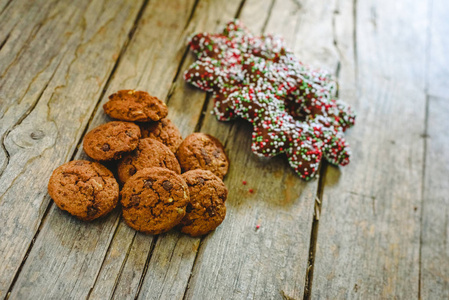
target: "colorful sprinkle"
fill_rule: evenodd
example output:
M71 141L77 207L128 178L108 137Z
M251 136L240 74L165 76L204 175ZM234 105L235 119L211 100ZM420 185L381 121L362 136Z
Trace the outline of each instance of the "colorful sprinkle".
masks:
M222 34L199 33L190 39L190 48L196 54L198 59L186 72L184 76L186 81L199 88L212 93L215 103L214 112L219 120L226 121L238 117L251 121L254 129L251 148L256 155L272 157L285 152L290 164L303 179L308 180L315 176L322 157L334 164L345 165L349 163L350 151L343 134L346 129L354 125L355 114L347 104L335 98L336 84L328 73L312 69L301 63L290 50L286 48L282 39L271 35L258 37L251 34L241 22L236 20L228 23Z

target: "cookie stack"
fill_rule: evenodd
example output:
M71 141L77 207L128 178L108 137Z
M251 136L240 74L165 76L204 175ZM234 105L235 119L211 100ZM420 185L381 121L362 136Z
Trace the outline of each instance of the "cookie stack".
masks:
M229 161L219 140L209 135L201 133L193 133L183 140L178 128L167 118L168 110L164 102L142 91L122 90L109 96L109 100L103 107L106 114L119 121L108 122L93 129L84 136L83 147L85 153L95 161L71 161L55 169L49 181L48 190L50 195L59 208L68 212L81 220L90 221L105 215L116 207L120 193L124 220L131 227L144 233L159 234L168 231L176 226L183 232L193 236L203 235L215 229L224 220L226 212L225 203L228 191L222 180L228 171ZM112 172L99 162L112 162L116 169L119 184Z

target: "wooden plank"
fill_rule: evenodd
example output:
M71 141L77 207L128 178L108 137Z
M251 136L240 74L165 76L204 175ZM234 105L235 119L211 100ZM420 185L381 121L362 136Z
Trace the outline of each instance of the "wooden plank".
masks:
M203 240L193 272L186 299L252 298L257 299L299 299L303 297L305 280L308 267L308 255L311 229L318 179L307 183L299 179L290 168L282 156L269 160L259 159L250 153L250 124L238 121L229 131L229 125L217 122L214 116L207 115L201 130L227 140L226 147L231 163L230 171L225 180L230 189L229 198L227 202L227 216L220 228ZM275 1L265 32L283 35L289 45L294 49L296 53L314 63L320 60L316 53L326 53L330 56L320 65L333 69L337 62L333 43L332 24L332 11L328 4L319 4L315 1L302 1L300 5L295 1ZM302 47L305 35L313 45L314 35L318 35L314 48ZM304 21L311 18L320 20L319 26L311 26ZM254 195L249 192L249 188L255 190ZM243 180L247 181L249 185L242 185ZM248 26L252 27L250 22L245 22ZM260 32L257 27L254 32ZM208 110L212 108L211 102Z
M449 99L431 97L429 100L426 150L425 167L425 175L423 201L422 216L421 269L421 299L449 299L449 293L449 199L448 194L449 190L447 180L449 173L449 159L447 155L449 152L449 142L447 133L447 129L449 125Z
M47 13L43 4L43 18L36 14L37 26L30 21L32 29L28 30L26 24L19 23L12 31L11 36L21 35L21 27L27 39L14 38L4 46L1 53L2 59L7 65L2 67L1 96L8 100L2 106L3 112L0 126L3 133L2 145L9 158L0 179L0 217L5 221L0 231L0 249L2 270L0 274L0 298L5 296L40 224L50 200L46 192L46 188L50 174L55 167L70 158L86 125L127 37L139 10L141 2L132 4L118 2L88 1L79 1L75 7L68 1L57 1ZM37 1L33 10L38 10L41 4ZM84 241L93 247L97 241ZM11 48L6 47L11 42Z
M4 141L7 134L18 121L35 105L63 57L68 47L73 47L73 41L68 33L75 28L76 24L67 20L68 16L57 12L68 5L63 2L56 4L51 1L24 2L16 1L4 11L0 20L0 105L0 134L2 141L0 152L0 176L9 163L9 156ZM44 46L49 38L48 27L59 25L50 39L54 47ZM0 193L6 188L0 184ZM62 26L61 22L66 22L66 26Z
M427 75L428 97L425 169L422 212L421 247L421 299L442 299L449 298L449 215L448 202L449 204L447 179L449 172L449 161L447 155L449 148L447 130L449 123L449 99L447 95L449 91L447 83L449 64L447 56L447 50L449 46L449 14L447 2L439 0L431 1L430 22L429 67Z
M448 69L449 63L447 56L449 45L449 11L447 1L441 0L433 0L431 2L430 21L429 19L430 27L429 61L428 72L428 93L433 96L444 98L448 99L449 87L449 67Z
M343 170L328 168L325 179L314 272L312 297L328 299L352 298L363 299L414 299L418 298L419 274L419 238L424 146L425 91L426 25L428 14L427 1L383 1L341 1L335 21L338 26L336 38L337 44L352 40L354 47L340 47L342 55L349 57L355 52L355 62L342 61L340 87L347 91L357 89L357 97L346 97L347 101L353 104L358 113L358 123L347 135L353 149L352 164ZM354 73L358 75L354 86ZM391 13L400 10L401 14Z
M94 284L105 255L119 220L119 210L106 218L88 224L77 221L53 206L32 249L13 290L12 296L26 294L33 290L33 295L45 297L58 297L70 295L75 298L85 298ZM150 90L155 95L164 99L167 93L185 49L185 45L180 45L179 40L185 38L186 33L185 29L195 2L188 2L184 1L172 2L168 5L162 1L152 1L146 9L139 26L128 50L120 59L120 63L113 78L108 86L102 103L107 100L107 95L120 88L141 88ZM126 242L126 238L133 239L135 232L126 228L120 227L115 236L124 237L125 241L120 241L122 246ZM91 128L108 120L100 108L96 113L89 128ZM139 74L144 74L144 70L151 70L157 75L147 79ZM119 255L124 252L122 247L117 253L113 247L109 252L110 256ZM79 158L87 158L80 150L75 157ZM46 288L42 288L41 282L46 282ZM146 241L151 242L151 238L146 236ZM153 41L152 45L148 47L148 41Z

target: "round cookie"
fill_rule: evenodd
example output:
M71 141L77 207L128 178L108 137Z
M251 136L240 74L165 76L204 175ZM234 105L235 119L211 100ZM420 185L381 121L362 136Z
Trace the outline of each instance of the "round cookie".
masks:
M182 141L182 136L178 128L167 118L163 118L159 122L141 123L140 125L139 123L142 135L142 138L152 138L157 140L161 142L165 145L174 153L175 153Z
M114 209L118 203L119 193L119 186L111 171L102 165L96 162L78 160L69 162L60 166L54 170L50 178L48 186L48 192L51 197L59 208L84 221L90 221L105 215Z
M160 167L169 169L179 174L181 173L181 169L175 155L171 152L169 148L157 140L150 138L146 138L140 140L136 150L126 155L118 164L118 175L120 182L124 183L133 175L138 171L146 168L155 167Z
M225 202L228 194L228 191L222 180L211 172L206 170L197 169L186 172L181 175L185 180L189 188L190 197L190 201L186 209L186 214L179 225L182 232L194 236L200 236L208 233L220 225L225 218L226 212Z
M83 149L88 156L95 160L104 161L120 159L123 153L133 151L137 146L141 135L139 126L133 123L127 122L113 121L96 127L85 135L83 143Z
M109 101L104 104L103 108L106 114L113 118L125 121L134 121L141 122L158 121L167 116L168 110L166 104L159 99L143 91L125 90L121 90L109 96Z
M189 202L189 192L188 187L183 178L174 172L165 168L153 167L139 171L126 182L121 192L121 202L123 209L123 217L126 223L131 227L141 232L152 234L159 234L167 231L179 224L186 212L186 207Z
M202 133L193 133L186 138L181 144L178 149L176 155L181 166L183 172L196 169L202 169L210 171L222 179L227 174L229 162L224 150L223 146L218 139L210 135Z

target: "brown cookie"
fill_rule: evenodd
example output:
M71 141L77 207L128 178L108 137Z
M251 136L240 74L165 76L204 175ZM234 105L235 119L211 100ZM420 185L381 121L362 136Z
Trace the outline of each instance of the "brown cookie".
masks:
M166 104L159 99L143 91L125 90L121 90L109 96L109 101L104 104L103 108L106 114L113 118L125 121L134 121L141 122L158 121L163 118L166 117L168 112Z
M86 154L93 159L101 161L116 160L121 158L122 154L132 151L136 148L141 134L139 128L136 124L128 122L113 121L96 127L85 135L83 143L83 148Z
M186 209L186 214L180 224L181 231L192 236L198 236L206 234L213 230L221 224L225 217L226 213L225 201L227 200L228 191L222 180L211 172L206 170L196 169L198 170L192 170L182 174L189 188L190 197L190 201Z
M90 221L105 215L114 209L118 203L119 193L119 185L111 172L104 166L96 162L78 160L69 162L60 166L54 170L48 185L48 192L56 204L60 209L64 210L78 218L85 221Z
M174 172L165 168L153 167L139 171L126 182L121 192L121 202L123 209L123 217L126 223L131 227L142 232L152 234L159 234L167 231L179 224L186 212L186 207L189 202L189 193L188 188L183 178Z
M155 167L160 167L169 169L179 174L181 173L181 169L175 155L170 150L167 146L156 140L150 138L146 138L140 140L136 150L124 156L118 165L118 176L120 181L124 183L133 175L138 171L146 168Z
M210 135L202 133L193 133L184 140L179 147L176 154L183 172L195 169L202 169L210 171L222 179L226 175L229 166L229 162L224 150L223 146L218 139Z
M182 141L182 136L178 128L167 118L162 118L159 122L139 123L142 135L142 138L152 138L157 140L161 142L167 146L173 153L175 153Z

